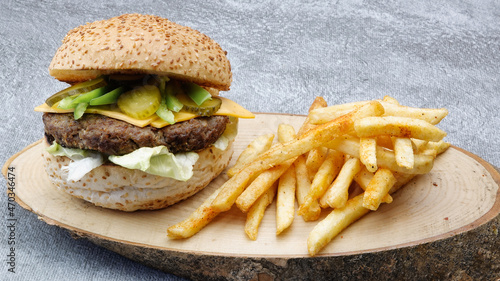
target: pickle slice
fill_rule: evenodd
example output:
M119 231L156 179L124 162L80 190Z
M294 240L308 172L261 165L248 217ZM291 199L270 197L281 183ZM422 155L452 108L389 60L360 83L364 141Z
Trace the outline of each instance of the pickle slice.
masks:
M98 78L76 84L56 93L47 99L46 102L47 105L52 106L59 101L67 97L76 95L92 91L92 90L106 86L107 84L106 80L102 77Z
M177 95L178 100L184 105L182 110L201 116L210 116L214 114L218 111L222 104L222 100L216 97L211 97L213 99L207 100L200 105L197 105L189 96L182 94Z
M161 94L159 90L156 86L150 85L145 85L143 86L137 87L129 91L124 93L118 98L117 103L118 106L122 112L131 117L138 119L145 119L149 117L155 113L158 109L161 103Z

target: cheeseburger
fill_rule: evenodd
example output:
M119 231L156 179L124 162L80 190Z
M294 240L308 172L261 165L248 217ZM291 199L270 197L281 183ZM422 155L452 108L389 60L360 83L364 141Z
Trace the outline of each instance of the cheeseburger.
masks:
M253 118L253 114L231 100L219 96L219 91L229 91L232 79L231 67L225 53L217 43L207 36L195 30L156 16L133 14L126 14L114 18L85 24L70 31L64 38L49 67L50 76L71 85L52 96L34 110L43 112L45 148L42 153L45 169L51 182L59 189L101 207L127 211L160 209L169 206L194 194L206 186L226 168L232 156L232 144L237 131L238 118Z

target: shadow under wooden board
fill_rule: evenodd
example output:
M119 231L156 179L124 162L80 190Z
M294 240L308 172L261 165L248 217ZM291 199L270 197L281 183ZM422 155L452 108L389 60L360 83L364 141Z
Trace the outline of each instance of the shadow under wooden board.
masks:
M500 277L500 247L498 231L500 224L500 174L489 164L475 155L453 146L437 158L431 173L417 177L393 195L394 203L382 205L379 210L368 214L343 231L315 257L308 257L306 239L317 222L304 222L301 217L296 217L291 227L281 235L276 236L274 203L266 212L256 241L249 240L244 232L245 215L236 208L222 214L195 236L184 240L171 240L166 235L166 228L186 218L210 193L228 179L224 173L198 194L173 206L157 211L141 211L128 213L100 208L62 192L51 185L44 171L41 154L42 146L40 140L11 157L1 170L6 177L7 167L16 167L16 200L18 204L36 214L45 222L67 229L75 234L136 261L187 278L205 280L222 278L235 280L307 278L330 280L337 277L377 277L382 279L402 277L445 278L458 277ZM244 148L258 135L276 133L279 123L292 124L297 130L304 120L305 116L259 113L254 120L240 120L238 137L235 142L232 164Z

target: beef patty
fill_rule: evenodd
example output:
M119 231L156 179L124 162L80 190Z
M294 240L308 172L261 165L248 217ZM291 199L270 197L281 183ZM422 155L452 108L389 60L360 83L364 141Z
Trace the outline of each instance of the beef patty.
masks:
M123 121L96 114L85 114L79 119L75 121L72 113L44 113L43 120L45 127L45 134L50 144L54 141L65 147L95 150L110 155L121 155L129 153L141 147L152 147L162 145L167 146L170 152L175 153L201 150L213 144L223 133L229 120L228 116L215 116L195 118L161 128L155 128L150 126L138 127Z

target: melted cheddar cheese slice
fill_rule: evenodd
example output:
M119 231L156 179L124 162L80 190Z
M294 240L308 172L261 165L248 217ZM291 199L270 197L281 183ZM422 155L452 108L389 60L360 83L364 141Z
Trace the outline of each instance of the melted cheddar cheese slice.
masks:
M125 114L116 106L110 105L104 106L89 106L85 112L86 113L90 113L99 114L126 122L139 127L150 125L154 127L159 128L169 125L169 123L163 120L155 114L148 118L139 120L131 117ZM241 118L254 118L254 114L244 108L235 102L223 97L218 96L222 101L222 105L215 115L223 115ZM73 110L66 110L58 108L56 103L52 108L45 103L33 109L38 112L61 113L66 113L73 112ZM174 111L174 117L176 122L185 121L200 116L187 112L181 112L175 113Z

